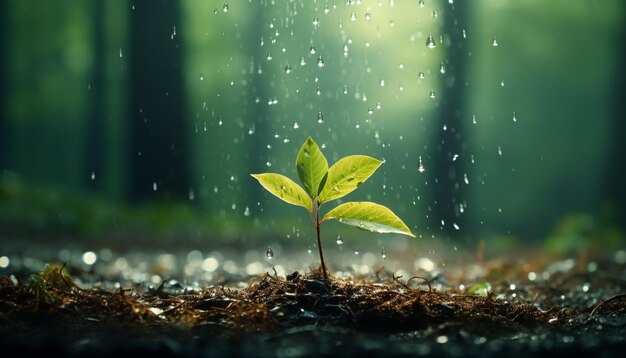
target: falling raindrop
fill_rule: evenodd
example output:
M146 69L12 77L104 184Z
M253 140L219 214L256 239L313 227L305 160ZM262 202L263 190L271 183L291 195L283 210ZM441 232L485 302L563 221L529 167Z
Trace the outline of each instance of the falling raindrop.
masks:
M476 118L476 116L474 115L472 115L472 123L475 124L477 123Z
M435 48L436 46L436 44L432 33L429 33L429 35L426 42L426 46L431 49Z
M251 213L250 214L250 210L248 206L246 206L243 214L244 216L249 217Z
M272 247L268 247L266 250L266 251L265 255L268 260L269 260L273 259L274 255L274 253L272 249L270 248Z
M337 245L342 245L344 243L343 239L339 233L338 233L336 237L336 241Z
M321 94L321 89L318 87L316 90L316 95L320 96Z
M299 125L295 120L293 124L293 129L298 129L299 127Z
M96 176L95 172L91 172L91 178L90 176L91 180L95 180Z
M121 47L119 50L119 57L122 58L123 58L123 53Z
M498 45L498 43L496 37L494 36L492 41L492 45L493 47L497 47Z
M370 13L366 13L365 16L365 20L369 22L371 21L371 15Z
M316 30L319 26L319 20L316 16L313 20L313 25Z
M380 87L384 87L385 85L385 81L384 79L380 79L379 83Z
M423 71L420 71L418 75L419 79L424 79L425 77L425 75Z
M418 162L418 170L421 174L422 173L425 171L425 167L422 161L421 155L420 157L419 155Z
M452 158L452 161L456 161L458 159L459 155L458 154L454 154Z
M358 249L357 249L353 252L355 253L353 254L358 256L360 253Z
M324 65L324 61L322 57L323 56L319 56L317 62L318 67L320 68L324 67L325 63Z
M433 90L431 90L429 96L432 100L433 99L436 98L435 93Z
M301 57L300 61L300 65L303 66L307 65L306 64L306 61L305 61L304 57Z
M226 12L225 13L229 11L229 7L228 3L225 3L223 6L222 10L224 11L222 12Z
M267 58L268 61L271 61L272 59L271 53L268 53Z
M513 114L512 118L513 122L516 122L517 121L516 112L513 112Z
M382 260L386 260L387 256L384 246L381 251L381 256Z
M153 191L157 191L158 189L157 183L155 181L154 183L153 181L152 186Z
M419 0L419 7L423 8L425 5L424 0Z
M498 146L498 154L501 155L502 155L502 150L501 146Z
M501 87L504 87L504 82L502 79L500 83Z
M316 53L316 50L314 46L311 46L309 50L309 53L313 55L314 54Z
M352 21L356 21L357 17L356 18L356 13L354 12L352 12L350 16L350 20Z
M343 49L343 53L344 57L348 57L349 49L347 45L344 45Z
M443 62L441 62L440 65L440 72L441 74L445 74L446 70Z
M288 64L285 68L285 72L286 74L290 74L292 71L292 69Z
M464 28L462 31L462 35L465 40L467 38L466 34L466 30Z
M381 103L379 102L377 102L376 107L377 110L380 110L381 108Z
M374 114L373 113L373 109L370 107L368 107L367 113L370 115Z
M465 172L464 176L464 180L465 184L469 184L469 182L467 174Z
M457 225L459 224L453 223L453 227L457 230L460 230L460 227Z
M318 112L317 119L318 123L321 124L325 121L324 120L322 112L320 112L322 111Z

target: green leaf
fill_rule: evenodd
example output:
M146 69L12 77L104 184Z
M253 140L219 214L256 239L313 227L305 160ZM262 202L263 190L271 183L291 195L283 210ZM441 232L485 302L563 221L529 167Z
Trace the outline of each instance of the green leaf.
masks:
M392 233L401 234L413 237L415 236L400 218L394 214L391 210L384 206L370 202L348 202L338 206L326 214L323 220L331 219L335 219L342 223L360 228L364 230L380 233Z
M286 202L295 205L302 206L310 212L312 211L312 202L305 191L296 183L287 177L279 174L271 173L263 173L261 174L251 174L251 176L258 180L263 187L271 193Z
M322 203L343 197L351 192L371 176L383 162L371 157L363 155L353 155L342 158L331 167L328 171L328 176L324 187L319 196L320 198L319 202Z
M466 291L468 294L485 297L488 296L489 292L491 292L491 285L487 282L480 282L482 283L477 283L467 288Z
M317 197L328 171L328 164L327 160L311 137L309 137L302 146L296 158L296 166L298 175L304 187L304 188L311 198Z

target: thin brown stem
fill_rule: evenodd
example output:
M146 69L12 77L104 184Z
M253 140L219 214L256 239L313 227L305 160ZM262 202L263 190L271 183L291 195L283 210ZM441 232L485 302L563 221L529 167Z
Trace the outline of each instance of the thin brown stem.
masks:
M321 240L320 232L320 228L319 213L320 205L316 200L313 206L314 206L315 210L316 210L315 215L315 224L317 239L317 244L320 256L321 266L323 274L324 279L328 281L328 275L327 273L323 255Z

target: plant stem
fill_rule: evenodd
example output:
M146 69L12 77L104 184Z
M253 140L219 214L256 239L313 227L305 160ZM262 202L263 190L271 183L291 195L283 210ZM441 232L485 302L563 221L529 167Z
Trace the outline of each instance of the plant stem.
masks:
M314 204L316 210L315 217L315 223L317 238L317 244L320 256L322 272L325 280L328 280L328 276L324 260L321 241L320 230L319 212L320 206L317 202L317 200Z

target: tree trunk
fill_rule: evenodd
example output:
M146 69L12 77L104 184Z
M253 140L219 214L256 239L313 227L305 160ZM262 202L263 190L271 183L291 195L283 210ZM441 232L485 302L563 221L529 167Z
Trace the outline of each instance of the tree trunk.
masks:
M626 49L623 44L626 37L626 9L624 9L622 15L623 19L621 32L616 40L615 45L620 50L617 50L616 69L615 80L614 100L615 106L613 118L613 135L611 143L610 156L608 164L606 200L612 207L613 214L611 219L626 232L626 186L623 181L626 176L626 168L623 163L626 156L626 142L623 137L626 132L626 123L623 116L626 111L626 84L624 80L626 73L624 69L624 64L626 60Z
M8 76L9 70L7 66L9 62L7 57L9 52L7 48L9 45L8 32L8 24L10 9L10 3L6 1L2 1L0 4L0 174L7 170L9 158L8 153L9 148L7 143L9 138L8 129L8 104L7 106L8 98Z
M86 146L87 150L87 168L91 171L91 175L85 175L87 186L92 189L102 189L102 179L105 166L104 160L106 159L105 155L106 115L106 109L104 104L106 91L104 87L105 83L104 78L104 71L105 55L104 51L105 43L105 22L103 18L105 11L104 0L95 0L92 5L93 33L92 41L93 61L91 80L89 85L90 103L90 115L87 121L87 142Z
M131 15L130 25L131 47L130 55L132 119L130 141L130 198L136 201L151 199L175 200L184 198L188 195L189 185L189 162L187 134L184 112L182 66L180 44L182 40L180 35L176 34L180 19L180 2L173 0L136 0Z
M467 57L466 41L463 37L463 30L466 26L467 2L463 0L459 0L451 4L445 4L446 7L443 12L444 28L444 42L439 46L445 46L445 51L447 58L443 61L446 73L443 77L443 90L441 95L442 101L439 108L439 117L445 128L438 131L438 137L433 150L433 174L435 178L434 189L434 214L435 226L441 226L445 234L452 234L457 230L455 224L462 228L459 205L463 204L463 191L464 159L453 160L455 154L461 155L464 150L465 132L462 119L464 115L463 111L465 95L466 79L466 65Z

